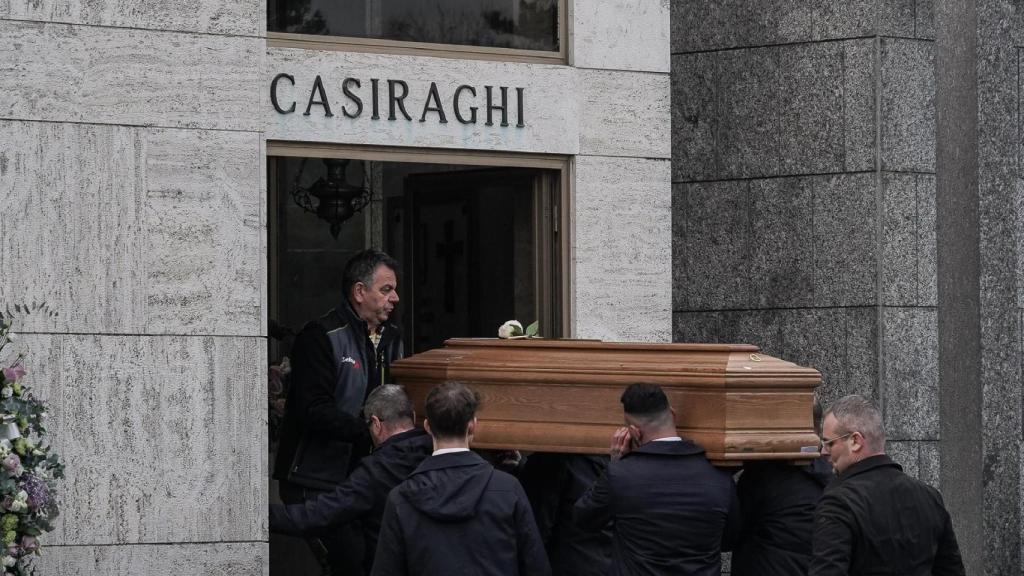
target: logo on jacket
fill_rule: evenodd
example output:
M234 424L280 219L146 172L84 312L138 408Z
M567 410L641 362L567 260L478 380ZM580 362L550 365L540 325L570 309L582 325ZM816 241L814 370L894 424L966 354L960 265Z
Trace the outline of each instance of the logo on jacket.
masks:
M360 369L360 365L358 361L351 357L347 356L343 358L342 358L341 362L346 363L352 364L355 369Z

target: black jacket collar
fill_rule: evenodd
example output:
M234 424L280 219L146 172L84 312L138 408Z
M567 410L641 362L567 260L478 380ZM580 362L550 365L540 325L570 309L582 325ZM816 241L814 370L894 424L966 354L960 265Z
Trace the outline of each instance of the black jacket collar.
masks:
M705 452L703 448L689 440L684 439L680 441L650 441L637 448L633 449L630 453L678 456L686 456L702 454Z
M376 450L380 450L387 446L399 443L422 436L427 435L427 433L421 428L415 427L408 430L392 435L377 447Z
M335 310L344 324L350 324L358 328L358 333L369 339L368 325L362 318L357 315L347 298L343 298L341 303ZM379 347L388 343L400 336L400 332L397 326L389 321L385 325L382 335Z
M875 469L885 467L894 467L898 470L902 471L902 467L898 464L891 460L889 456L885 454L881 454L866 458L849 466L846 470L839 475L839 480L845 480L853 476Z

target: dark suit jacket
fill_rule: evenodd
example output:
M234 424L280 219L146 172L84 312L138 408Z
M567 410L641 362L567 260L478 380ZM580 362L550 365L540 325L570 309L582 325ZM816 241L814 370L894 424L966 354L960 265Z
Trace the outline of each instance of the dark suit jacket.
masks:
M314 533L359 519L367 552L365 558L367 573L372 564L382 517L389 492L408 477L433 450L432 438L422 429L415 428L390 437L369 456L362 460L360 465L346 480L331 491L303 503L286 506L273 504L270 508L270 527L272 531L295 535Z
M612 535L610 527L596 532L585 530L573 521L573 505L605 471L609 460L608 456L574 454L533 453L527 460L519 477L530 501L539 530L550 560L553 574L557 576L606 576L611 560Z
M575 505L577 523L596 531L614 520L611 574L626 576L669 575L719 576L721 569L720 550L730 545L739 525L739 508L731 476L714 468L705 458L703 449L690 441L648 442L617 461L610 462L607 471Z
M745 465L737 487L742 512L743 524L741 536L732 553L732 576L799 576L807 574L810 561L815 509L826 485L834 478L831 465L824 456L804 466L795 466L784 462L766 461L751 462Z
M373 576L548 576L550 569L527 499L518 481L510 475L497 470L473 452L460 452L428 457L408 479L393 490L389 496L381 529L373 572Z
M826 490L816 510L812 560L809 574L813 576L883 576L961 576L965 573L951 521L937 490L903 473L901 467L884 454L864 459L850 466Z

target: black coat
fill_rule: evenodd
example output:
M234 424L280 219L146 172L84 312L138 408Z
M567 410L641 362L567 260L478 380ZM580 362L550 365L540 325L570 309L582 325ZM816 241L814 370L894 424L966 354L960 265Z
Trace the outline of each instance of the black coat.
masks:
M648 442L617 461L610 462L607 471L575 505L577 523L598 531L614 520L611 574L625 576L672 575L719 576L721 569L721 550L730 546L739 526L739 508L731 475L714 468L704 456L704 450L691 441Z
M423 429L415 428L389 437L370 455L362 460L360 464L347 479L333 490L301 504L285 505L275 504L270 506L270 529L275 532L299 536L312 534L359 519L367 552L365 559L367 573L372 564L382 517L389 492L408 477L431 453L433 448L433 440Z
M596 532L585 530L573 521L573 506L578 499L605 471L609 458L605 456L573 454L536 453L529 456L519 477L530 501L542 540L545 544L554 576L606 576L611 560L612 535L610 527Z
M810 563L815 509L826 485L834 478L831 466L823 456L803 467L780 462L764 461L747 463L737 485L743 521L741 535L732 555L732 576L793 576L806 575Z
M423 462L410 477L391 492L384 515L372 575L377 576L413 575L418 576L544 576L550 574L550 568L525 494L515 478L494 468L473 452L459 452L430 457Z
M274 478L308 488L330 490L343 481L360 458L369 452L371 442L361 412L366 397L373 389L389 380L390 363L402 357L403 352L399 329L392 324L386 324L376 351L369 338L366 323L357 316L348 304L344 303L321 318L306 325L296 338L292 350L292 382L289 390L274 474Z
M884 454L864 459L850 466L825 491L816 510L812 560L809 574L813 576L858 576L862 575L937 576L965 575L964 569L949 515L937 490L903 473L901 467Z

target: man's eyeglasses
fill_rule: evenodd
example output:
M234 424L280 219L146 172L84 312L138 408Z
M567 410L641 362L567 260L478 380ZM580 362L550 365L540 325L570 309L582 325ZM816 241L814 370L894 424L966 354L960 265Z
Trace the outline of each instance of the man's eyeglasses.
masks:
M823 448L827 448L831 450L832 445L836 442L850 436L857 432L849 432L841 436L831 439L827 439L822 437L820 441L820 446Z

